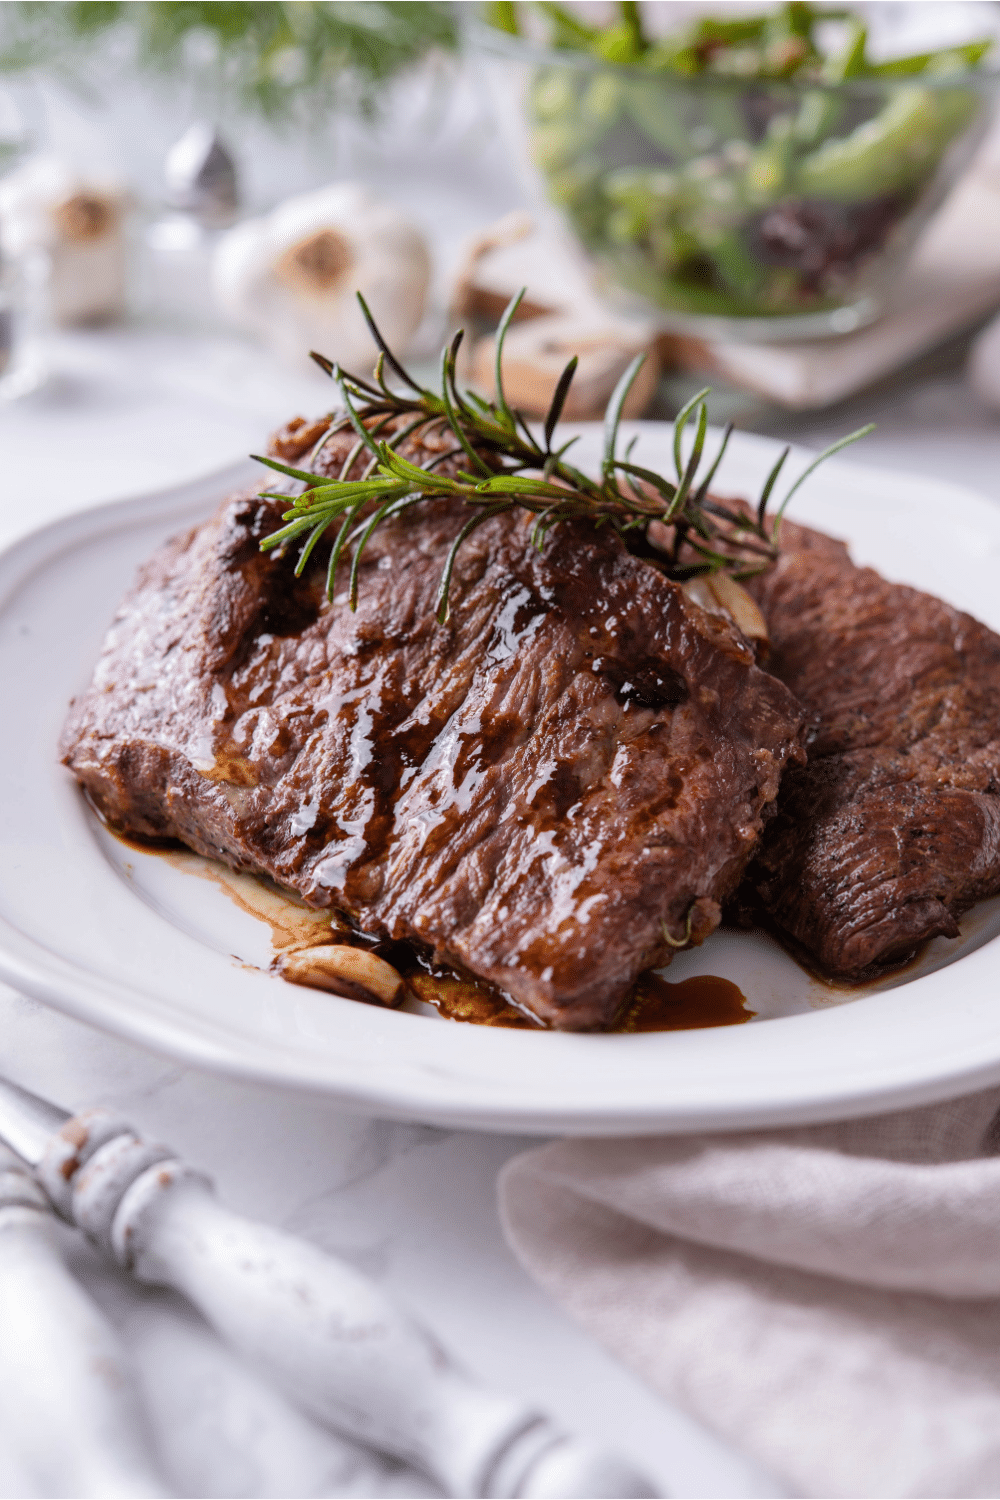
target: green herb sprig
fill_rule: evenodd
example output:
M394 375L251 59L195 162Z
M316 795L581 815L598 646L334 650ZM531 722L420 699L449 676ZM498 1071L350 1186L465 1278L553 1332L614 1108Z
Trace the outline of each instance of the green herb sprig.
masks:
M371 382L349 374L320 354L311 357L336 381L345 415L331 424L312 453L313 465L331 437L353 430L355 440L336 479L254 454L255 459L305 486L282 516L286 524L260 542L265 553L304 537L295 572L300 576L315 548L338 521L327 567L327 594L332 602L337 565L352 547L348 597L352 611L357 607L360 560L378 526L429 499L459 498L470 514L456 533L441 575L436 612L439 623L447 622L452 575L459 550L476 529L494 517L520 508L535 517L527 538L541 552L550 529L564 521L585 520L614 531L627 548L676 581L723 570L740 579L768 567L777 557L781 518L792 495L823 460L873 430L870 424L831 445L800 475L770 516L767 509L790 450L787 446L771 470L752 514L730 508L711 496L710 489L734 427L728 424L714 459L700 478L708 424L707 387L692 397L675 419L673 449L676 477L672 480L631 461L635 439L618 455L623 406L646 356L636 356L622 375L606 408L601 476L591 479L565 459L576 438L556 445L556 431L578 362L572 357L558 382L539 438L505 397L502 373L503 341L524 295L524 289L508 304L496 334L495 398L492 402L456 385L456 363L464 332L460 330L441 355L441 394L420 387L389 349L360 294L358 300L380 352ZM400 446L433 425L450 431L455 445L419 466L400 454ZM686 458L683 438L690 422L694 428L694 442ZM346 477L366 453L368 460L358 478ZM464 464L451 475L441 471L448 459ZM266 491L263 498L288 501L288 495ZM388 386L387 368L404 389ZM649 535L652 522L669 529Z

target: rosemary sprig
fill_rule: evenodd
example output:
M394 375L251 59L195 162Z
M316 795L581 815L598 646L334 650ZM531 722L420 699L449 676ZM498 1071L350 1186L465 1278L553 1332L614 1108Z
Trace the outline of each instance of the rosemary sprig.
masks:
M442 574L436 615L441 624L448 619L451 576L459 549L476 528L493 517L521 508L535 517L528 539L540 551L551 528L568 520L587 520L615 531L627 548L676 581L723 570L740 579L766 568L777 556L781 517L792 494L822 460L873 430L869 424L832 445L796 480L768 522L768 505L789 449L777 460L752 511L731 510L710 496L709 489L733 429L730 423L704 478L696 485L707 433L707 387L692 398L676 418L673 445L676 481L631 462L632 445L618 455L623 406L644 358L633 360L613 392L605 417L603 459L600 478L590 478L564 459L572 441L555 446L556 429L578 361L571 358L558 382L540 441L503 394L502 343L524 291L508 305L497 333L496 396L492 403L457 387L456 363L463 336L461 330L442 354L440 395L418 385L388 348L360 293L358 300L380 353L371 382L352 376L320 354L311 356L338 385L344 413L324 434L312 460L334 435L353 431L356 440L337 480L255 454L259 462L303 484L284 516L285 525L260 542L265 553L305 537L295 572L300 575L315 547L334 523L340 521L329 562L326 591L332 601L337 562L353 544L348 595L351 609L356 609L360 563L365 547L379 526L425 500L451 496L467 507L470 515L457 531ZM399 446L431 426L451 433L455 445L420 466L403 455ZM348 480L347 473L366 450L371 456L360 477ZM684 443L688 422L694 422L694 443L685 460ZM384 377L387 366L405 389L390 388ZM452 475L441 471L447 459L460 464ZM288 501L288 495L264 492L264 497Z

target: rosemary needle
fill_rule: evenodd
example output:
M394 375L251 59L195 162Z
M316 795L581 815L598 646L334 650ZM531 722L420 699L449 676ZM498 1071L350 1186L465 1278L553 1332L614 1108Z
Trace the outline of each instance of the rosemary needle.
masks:
M566 520L588 520L616 531L627 548L676 581L724 570L737 579L761 571L777 558L781 516L793 492L822 460L873 430L870 424L838 441L816 458L768 519L767 506L788 450L769 475L758 503L745 514L735 513L713 501L708 491L732 429L728 428L704 479L698 483L707 426L706 389L690 400L675 421L674 446L676 482L631 461L631 443L621 457L619 439L623 406L642 359L633 362L618 383L605 415L603 461L599 480L584 475L562 457L570 444L557 444L557 424L577 365L571 358L558 382L539 443L520 413L509 406L502 384L502 342L524 291L509 303L497 333L496 398L491 402L457 388L455 363L463 335L460 331L443 352L441 394L419 386L389 349L359 292L358 302L381 353L371 381L352 376L318 353L312 356L339 387L344 413L324 437L354 431L356 455L371 454L363 479L331 478L254 454L259 461L305 486L282 516L285 524L260 543L265 553L305 536L296 571L300 573L329 527L340 520L328 571L328 597L333 600L335 561L352 542L350 608L356 608L360 558L370 537L387 519L405 516L421 500L452 496L469 509L468 518L458 527L441 579L436 617L442 623L448 619L450 583L456 555L467 537L483 522L517 508L535 515L528 542L541 550L550 529ZM451 431L455 447L420 466L398 452L398 446L432 424ZM687 423L694 422L695 442L686 462L681 461ZM451 475L437 467L449 456L464 466ZM386 385L386 366L406 389ZM289 496L264 492L265 497L287 501ZM660 522L654 541L648 527Z

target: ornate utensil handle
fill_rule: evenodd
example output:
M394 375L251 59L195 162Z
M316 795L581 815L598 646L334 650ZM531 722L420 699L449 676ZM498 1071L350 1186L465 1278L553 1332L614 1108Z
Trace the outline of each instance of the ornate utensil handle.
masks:
M143 1418L135 1394L135 1380L116 1335L64 1263L53 1233L55 1225L49 1204L29 1175L0 1158L0 1399L6 1442L12 1442L36 1494L90 1497L162 1497L172 1493L146 1446Z
M69 1119L49 1141L36 1175L57 1208L106 1252L145 1281L172 1286L188 1297L220 1333L318 1420L428 1472L453 1497L648 1497L655 1493L631 1467L559 1432L548 1419L520 1400L488 1391L459 1369L436 1341L359 1272L301 1240L234 1214L216 1200L210 1181L174 1158L167 1148L148 1145L120 1118L97 1110Z

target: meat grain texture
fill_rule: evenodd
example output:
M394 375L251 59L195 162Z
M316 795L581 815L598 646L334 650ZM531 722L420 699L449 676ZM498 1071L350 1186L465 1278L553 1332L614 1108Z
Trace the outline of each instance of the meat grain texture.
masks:
M965 613L913 588L888 582L872 569L855 567L844 544L786 522L778 564L752 584L772 635L768 668L793 690L809 713L808 763L789 770L781 790L778 815L771 823L748 877L767 911L827 975L848 981L869 977L881 966L900 962L931 937L958 935L957 918L977 901L1000 891L1000 637Z
M450 501L430 502L378 531L364 554L358 611L324 597L324 558L296 581L293 556L262 555L258 543L279 525L282 506L247 493L227 501L213 520L169 542L144 568L113 622L90 688L74 701L62 740L64 760L111 822L140 836L174 838L239 870L263 872L318 907L330 906L370 935L414 942L457 970L485 980L552 1025L582 1030L609 1024L640 971L670 961L674 942L703 940L743 875L788 762L800 756L801 710L788 688L758 668L746 640L603 532L582 524L553 530L541 555L528 545L528 522L520 511L493 519L474 534L458 558L448 625L435 621L435 596L447 549L467 512ZM278 448L294 462L318 430L290 428ZM336 474L347 453L339 436L328 443L321 466Z

